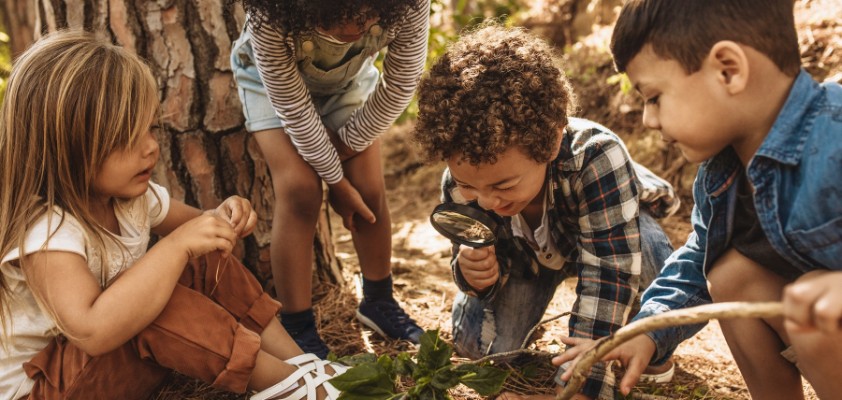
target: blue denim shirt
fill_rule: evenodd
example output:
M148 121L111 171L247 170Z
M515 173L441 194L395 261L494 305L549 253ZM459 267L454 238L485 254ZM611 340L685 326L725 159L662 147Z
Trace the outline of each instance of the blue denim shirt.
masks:
M701 165L694 184L694 206L691 217L693 230L685 245L671 255L659 276L644 293L642 309L635 320L674 309L679 309L710 303L711 298L707 288L705 272L730 245L737 194L737 182L744 170L755 189L754 201L760 224L771 244L780 255L801 270L826 269L842 270L842 145L842 86L835 83L818 84L803 69L795 80L788 97L769 133L745 170L731 147ZM662 363L671 355L679 343L697 333L705 324L666 328L648 334L658 346L652 364Z

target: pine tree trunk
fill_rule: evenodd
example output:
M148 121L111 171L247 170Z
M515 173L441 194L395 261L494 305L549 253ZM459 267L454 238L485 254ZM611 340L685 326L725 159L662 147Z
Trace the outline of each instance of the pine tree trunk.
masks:
M162 127L158 134L162 156L153 174L153 180L169 189L171 196L203 209L215 208L223 199L235 194L250 199L259 216L259 222L253 235L245 239L239 247L240 255L268 290L273 291L269 258L269 249L273 202L271 179L265 160L252 136L245 132L241 108L228 59L233 41L238 37L245 17L241 9L225 10L225 0L5 0L4 11L15 55L42 34L65 28L82 28L96 33L135 52L148 61L160 85ZM341 267L334 253L327 210L325 202L314 241L315 262L314 280L342 283Z

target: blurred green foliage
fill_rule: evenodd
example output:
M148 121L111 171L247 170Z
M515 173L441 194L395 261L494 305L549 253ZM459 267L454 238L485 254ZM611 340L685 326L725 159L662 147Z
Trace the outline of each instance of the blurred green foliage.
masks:
M2 23L2 18L0 18L0 103L2 103L5 91L7 78L8 78L11 68L11 61L10 38L5 32L5 28Z
M431 0L431 23L429 35L428 54L425 70L426 72L438 58L446 52L448 46L458 38L459 33L480 23L487 19L495 19L504 24L511 25L520 13L526 10L523 0ZM398 119L398 123L417 118L418 112L417 99L413 99L404 112Z

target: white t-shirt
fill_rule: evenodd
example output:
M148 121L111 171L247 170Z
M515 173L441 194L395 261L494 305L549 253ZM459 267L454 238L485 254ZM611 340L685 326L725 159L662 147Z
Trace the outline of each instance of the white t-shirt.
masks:
M61 218L59 208L54 211L50 222L46 214L27 232L23 251L17 247L4 256L0 262L0 270L9 288L9 302L11 314L6 316L11 325L5 327L9 340L3 340L0 349L0 400L17 399L26 395L30 392L34 383L23 371L22 364L30 360L48 344L59 332L54 321L40 308L28 286L21 270L9 263L25 255L44 250L76 253L85 258L96 281L102 281L101 265L107 266L106 285L121 271L129 267L146 253L150 237L150 229L161 223L168 212L170 203L169 195L165 188L150 182L150 186L145 195L130 200L120 200L115 203L115 213L119 222L120 232L116 237L124 248L107 239L104 255L95 249L95 239L87 237L78 221L67 215L61 225L57 226ZM55 232L48 242L49 232Z

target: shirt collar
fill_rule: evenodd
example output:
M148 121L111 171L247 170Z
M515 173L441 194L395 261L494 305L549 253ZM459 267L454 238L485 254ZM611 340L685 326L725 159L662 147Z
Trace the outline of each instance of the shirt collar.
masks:
M799 163L807 137L807 131L802 129L805 123L805 118L810 111L814 101L820 94L820 87L805 70L801 69L793 84L787 99L771 129L754 156L761 156L773 159L785 164L795 165Z

